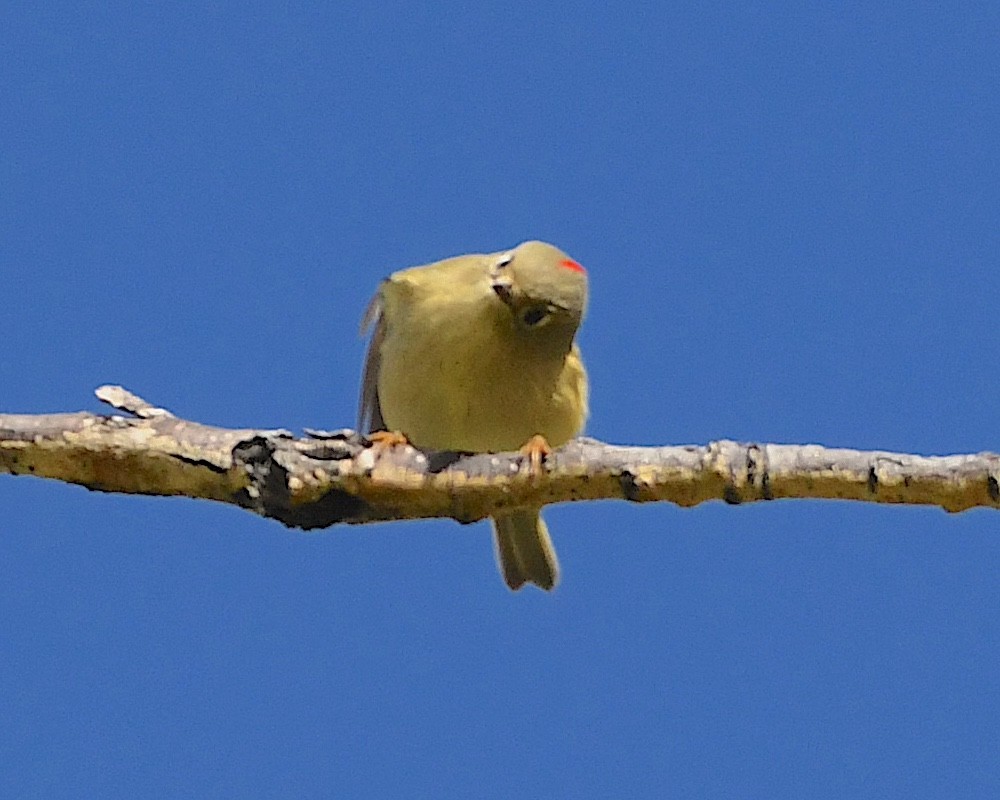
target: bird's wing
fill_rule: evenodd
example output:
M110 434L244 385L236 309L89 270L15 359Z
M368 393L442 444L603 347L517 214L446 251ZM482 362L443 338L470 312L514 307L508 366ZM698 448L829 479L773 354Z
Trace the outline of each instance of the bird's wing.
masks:
M360 390L358 424L359 431L363 433L385 430L385 424L382 417L377 388L381 357L381 349L385 334L385 323L383 313L382 286L368 305L361 322L360 331L363 335L374 326L365 360Z

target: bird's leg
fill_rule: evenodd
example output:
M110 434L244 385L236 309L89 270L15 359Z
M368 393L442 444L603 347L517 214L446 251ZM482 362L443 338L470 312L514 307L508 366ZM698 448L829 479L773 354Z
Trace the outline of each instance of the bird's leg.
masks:
M552 452L552 448L548 443L544 436L536 434L529 439L519 450L521 457L527 459L529 463L529 473L533 479L537 479L542 473L542 465L544 461Z

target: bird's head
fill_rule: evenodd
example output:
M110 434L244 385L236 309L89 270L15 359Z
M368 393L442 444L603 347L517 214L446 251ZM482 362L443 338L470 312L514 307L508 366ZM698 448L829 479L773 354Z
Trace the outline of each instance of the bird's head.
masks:
M584 317L587 301L587 274L583 267L553 245L538 241L527 241L511 250L496 254L490 271L493 291L510 312L516 325L524 331L553 329L569 333L570 339Z

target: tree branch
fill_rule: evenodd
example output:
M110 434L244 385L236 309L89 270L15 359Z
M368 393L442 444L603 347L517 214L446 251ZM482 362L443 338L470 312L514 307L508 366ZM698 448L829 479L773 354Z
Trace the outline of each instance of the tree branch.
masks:
M314 528L337 524L428 517L450 517L462 522L476 521L504 508L580 500L623 499L636 502L667 501L687 508L715 498L735 503L786 498L846 499L871 502L936 505L952 513L975 507L1000 508L1000 455L989 453L935 457L801 445L757 444L722 440L703 446L639 447L612 446L590 439L577 439L551 455L541 476L531 476L517 454L480 454L422 453L410 447L382 448L352 431L309 431L300 439L286 431L219 428L183 420L117 386L99 387L97 397L129 415L99 415L86 412L44 415L0 415L0 472L57 479L99 491L194 497L234 504L293 527Z

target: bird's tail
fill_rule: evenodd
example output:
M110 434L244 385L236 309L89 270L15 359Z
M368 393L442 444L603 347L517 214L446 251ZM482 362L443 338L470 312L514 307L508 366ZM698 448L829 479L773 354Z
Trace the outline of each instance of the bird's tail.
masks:
M545 522L541 518L537 509L516 511L493 518L498 562L505 581L512 590L516 590L529 581L546 590L553 589L558 580L558 563Z

